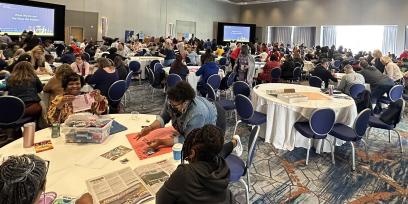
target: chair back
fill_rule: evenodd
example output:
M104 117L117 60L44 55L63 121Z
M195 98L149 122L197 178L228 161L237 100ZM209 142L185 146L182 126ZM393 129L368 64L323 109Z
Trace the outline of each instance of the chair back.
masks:
M218 90L220 86L221 82L221 78L218 74L214 74L212 75L207 79L207 83L211 85L214 90Z
M156 63L153 68L153 73L156 73L159 69L163 69L164 66L160 63Z
M146 67L148 82L149 80L149 84L153 86L155 81L155 77L152 69L147 67Z
M85 52L83 53L85 57L85 61L88 62L90 62L91 57L89 53Z
M367 127L368 127L369 119L371 114L371 110L367 108L360 112L354 122L353 127L354 130L357 135L361 138L365 135Z
M227 59L225 57L221 57L223 58L220 58L219 63L221 65L226 65L227 61Z
M108 91L108 96L110 101L117 102L121 100L125 93L127 89L127 82L124 80L119 80L115 82L114 82L110 87Z
M180 81L182 81L182 78L177 74L169 74L167 78L167 88L169 88L173 87Z
M129 69L135 73L139 72L141 67L141 65L139 61L131 61L129 64Z
M23 101L21 99L14 96L1 96L0 99L0 116L1 114L0 120L0 124L2 125L6 125L11 124L17 121L23 117L24 115L25 109L25 105Z
M349 93L350 91L350 96L354 99L356 99L360 93L361 93L365 90L365 86L362 84L353 84L350 88Z
M323 136L328 134L332 129L335 121L335 113L332 109L326 108L328 109L320 109L316 110L313 112L309 122L311 130L313 131L315 135Z
M401 85L396 85L394 86L390 89L390 90L388 95L390 100L393 102L394 102L401 98L402 96L404 87Z
M152 60L149 65L151 69L153 69L156 63L160 63L160 61L158 60Z
M274 82L279 81L281 76L281 69L279 68L276 68L272 69L271 74L271 78L273 83Z
M233 92L234 96L237 96L239 94L243 95L247 97L250 97L251 89L247 83L243 81L237 81L233 83Z
M254 110L251 102L249 98L241 94L238 94L235 98L235 103L237 114L243 119L249 119L253 116L254 112Z
M133 71L130 71L126 77L127 88L130 86L132 77L133 75Z
M248 154L246 166L248 169L251 165L254 157L255 156L256 148L257 139L259 134L259 126L254 126L251 131L248 143Z
M228 76L227 83L227 87L230 87L232 84L233 86L233 84L235 80L236 74L237 73L233 72Z
M293 71L293 78L297 78L295 79L299 81L301 77L301 73L302 73L301 67L296 67Z
M313 87L321 88L322 82L322 81L319 77L315 76L310 76L309 79L309 85Z
M209 99L211 101L215 101L216 99L216 94L214 90L210 84L208 83L206 83L205 87L207 91L207 99Z

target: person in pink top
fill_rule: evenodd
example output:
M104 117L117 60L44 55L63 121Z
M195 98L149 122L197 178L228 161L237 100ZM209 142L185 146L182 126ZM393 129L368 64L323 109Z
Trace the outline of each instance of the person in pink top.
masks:
M90 67L89 63L84 59L86 59L84 54L76 54L75 57L75 62L71 64L71 67L73 71L80 75L85 77L86 76L90 74Z
M403 60L404 59L408 59L408 49L405 49L403 53L400 55L400 59Z

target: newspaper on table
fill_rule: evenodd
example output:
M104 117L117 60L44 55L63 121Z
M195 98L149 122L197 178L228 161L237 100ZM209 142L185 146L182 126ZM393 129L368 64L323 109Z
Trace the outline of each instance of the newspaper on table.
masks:
M155 195L170 175L176 168L174 164L168 160L164 160L158 162L138 167L133 170L129 167L106 174L86 181L87 186L89 191L97 202L101 204L117 204L132 203L138 204L153 199Z

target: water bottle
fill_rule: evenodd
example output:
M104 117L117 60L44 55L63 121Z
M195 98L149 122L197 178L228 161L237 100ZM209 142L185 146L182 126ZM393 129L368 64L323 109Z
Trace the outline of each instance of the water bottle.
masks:
M321 90L324 91L325 89L325 83L326 82L322 81L321 86Z

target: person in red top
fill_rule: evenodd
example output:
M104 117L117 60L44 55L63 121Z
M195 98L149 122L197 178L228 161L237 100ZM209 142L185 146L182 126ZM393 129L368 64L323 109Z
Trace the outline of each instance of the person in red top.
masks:
M235 65L235 63L237 59L241 49L241 43L238 43L237 46L232 52L230 56L230 59L232 67L236 66Z
M71 43L71 45L70 45L73 50L75 55L77 54L81 54L81 50L75 43Z
M269 83L271 82L271 71L276 68L280 69L280 64L276 55L271 55L270 59L265 65L263 69L263 72L258 74L258 80L263 81L265 81Z
M400 59L403 60L404 59L408 59L408 51L406 48L403 53L400 55Z

